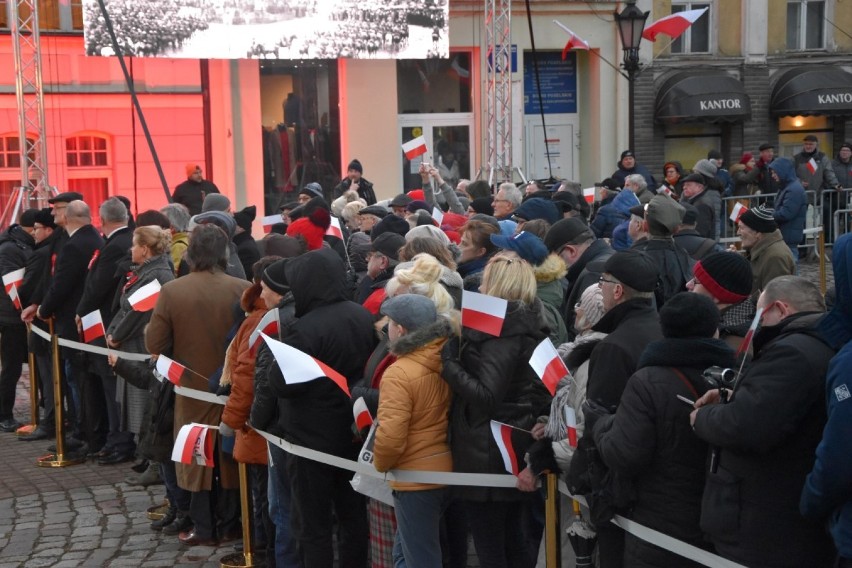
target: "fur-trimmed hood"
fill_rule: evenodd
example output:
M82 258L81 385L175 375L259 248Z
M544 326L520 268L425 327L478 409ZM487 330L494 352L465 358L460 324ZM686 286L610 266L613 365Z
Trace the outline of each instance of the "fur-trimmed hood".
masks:
M439 339L444 339L448 338L454 334L452 324L448 319L440 316L434 323L407 334L393 342L389 346L389 350L394 356L401 357L411 353Z
M555 253L550 253L540 265L534 267L535 276L537 283L542 284L561 279L567 274L567 267L564 261Z

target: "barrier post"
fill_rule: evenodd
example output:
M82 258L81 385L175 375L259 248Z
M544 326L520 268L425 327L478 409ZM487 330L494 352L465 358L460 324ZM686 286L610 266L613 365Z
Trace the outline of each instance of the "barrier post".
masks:
M547 568L559 568L560 564L560 552L561 544L559 522L559 494L557 485L558 483L557 475L553 473L548 473L545 478L546 488L545 515L545 559Z
M31 349L28 349L28 363L30 388L31 410L30 424L20 427L15 433L20 436L30 434L36 429L39 423L38 400L38 378L34 354ZM31 326L28 322L27 329L28 343L32 336Z
M819 266L820 288L823 297L826 293L827 286L826 273L825 244L825 238L824 227L819 233L818 241L819 255Z
M251 526L252 514L251 509L247 475L247 464L238 461L241 507L243 547L243 553L238 553L230 554L222 558L220 562L220 568L246 568L254 566L253 561L252 542L251 537L252 531Z
M66 458L65 453L64 422L63 407L62 380L59 351L59 339L55 329L55 319L51 317L48 321L51 339L53 380L56 432L56 453L38 458L36 464L41 467L52 467L56 468L79 464L84 462L86 458Z

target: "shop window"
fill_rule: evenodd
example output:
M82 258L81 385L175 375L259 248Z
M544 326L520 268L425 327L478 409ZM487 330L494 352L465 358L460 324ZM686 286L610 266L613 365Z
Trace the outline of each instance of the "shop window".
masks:
M708 123L698 123L696 124L674 124L666 126L664 153L666 161L679 161L683 166L685 170L689 170L697 161L705 158L710 150L721 150L723 134L722 129L718 124ZM658 171L657 168L662 168L662 164L645 164L654 172Z
M712 13L712 7L710 3L706 2L672 2L672 14L692 10L698 10L707 8L709 9L678 38L671 43L671 53L676 54L699 53L709 53L711 48L710 35L710 20Z
M815 135L818 139L818 149L830 157L834 155L833 143L833 120L827 116L814 115L816 116L795 116L779 118L778 125L779 134L778 139L779 146L776 150L777 155L791 157L802 150L803 139L805 135Z
M787 2L787 50L796 50L823 49L825 45L825 28L824 24L825 14L825 1L792 0Z
M108 198L112 171L110 167L108 138L93 134L82 134L66 138L66 163L68 174L67 190L80 192L92 210L93 222L98 223L96 218L98 206Z

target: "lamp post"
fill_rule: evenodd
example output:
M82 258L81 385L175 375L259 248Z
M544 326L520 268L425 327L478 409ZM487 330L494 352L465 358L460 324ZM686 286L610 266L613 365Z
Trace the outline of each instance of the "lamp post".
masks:
M617 23L623 51L623 61L622 66L626 71L629 84L628 99L629 110L628 121L629 149L634 152L634 96L635 76L639 68L639 47L642 39L642 35L649 12L642 12L635 4L635 0L628 0L626 6L620 13L616 12L614 18Z

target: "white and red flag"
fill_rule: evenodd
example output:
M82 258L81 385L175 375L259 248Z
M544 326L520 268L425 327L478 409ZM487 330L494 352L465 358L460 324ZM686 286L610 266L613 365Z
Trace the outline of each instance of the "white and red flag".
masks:
M674 193L673 192L669 187L665 185L661 185L657 190L657 194L661 194L665 195L669 197L673 197Z
M418 156L425 154L427 151L426 139L422 136L418 136L412 140L403 144L402 145L402 149L407 159L411 160Z
M442 210L438 207L434 205L432 213L432 217L437 223L439 227L442 225L444 215Z
M174 384L179 386L180 378L186 369L187 368L164 355L159 355L156 362L156 370L164 377Z
M343 235L339 219L334 216L330 216L330 224L325 234L328 235L334 236L342 240L343 240Z
M18 292L18 286L12 285L8 291L8 294L12 302L15 309L20 311L22 308L22 304Z
M184 464L195 464L214 468L213 451L213 437L209 434L210 426L205 424L191 423L182 426L176 438L172 454L172 460Z
M594 202L596 197L596 187L583 188L583 195L586 202L590 204Z
M570 374L568 370L549 338L545 337L539 345L535 349L529 362L531 366L553 396L555 395L559 381L565 376Z
M657 35L662 34L669 36L674 40L680 36L706 12L708 8L678 12L662 18L645 28L642 37L652 42L656 41Z
M494 336L500 335L508 306L508 302L504 299L465 290L462 297L462 325Z
M588 42L584 40L570 29L558 21L556 20L552 20L569 35L569 39L563 49L562 54L562 60L566 59L568 54L572 49L579 50L589 50L590 46Z
M374 423L373 418L363 397L359 397L353 404L353 414L356 426L359 431L369 427Z
M510 473L516 476L520 473L521 468L518 462L518 457L512 441L512 433L515 428L503 423L491 420L490 424L493 437L497 445L503 459L506 470Z
M21 302L18 293L18 289L22 283L25 272L25 268L21 268L10 272L2 276L4 287L7 294L8 294L16 309L21 309Z
M736 202L729 217L732 222L738 223L741 216L748 211L748 208L743 205L742 203Z
M569 442L569 444L572 448L576 448L578 443L577 422L575 409L569 405L565 405L564 410L566 425L566 436Z
M280 213L275 215L264 216L261 221L262 227L264 233L270 233L273 225L283 223L283 219Z
M156 279L151 282L141 287L127 298L133 310L143 312L152 310L156 304L160 291L161 285Z
M81 324L84 342L89 343L101 337L105 337L105 329L100 310L94 310L94 311L81 317Z
M818 168L818 164L814 158L812 157L806 164L806 166L811 175L815 174Z
M754 318L736 354L738 357L742 354L746 353L751 345L752 341L760 322L764 309L759 307L756 311Z
M282 342L273 339L261 332L261 336L270 348L282 373L283 378L287 384L293 384L309 382L323 377L327 377L340 387L346 395L351 397L346 378L342 375L321 361L301 351Z
M249 347L252 352L255 351L261 338L260 335L262 333L268 335L279 335L279 312L278 308L272 308L262 318L254 330L250 335L249 340Z

